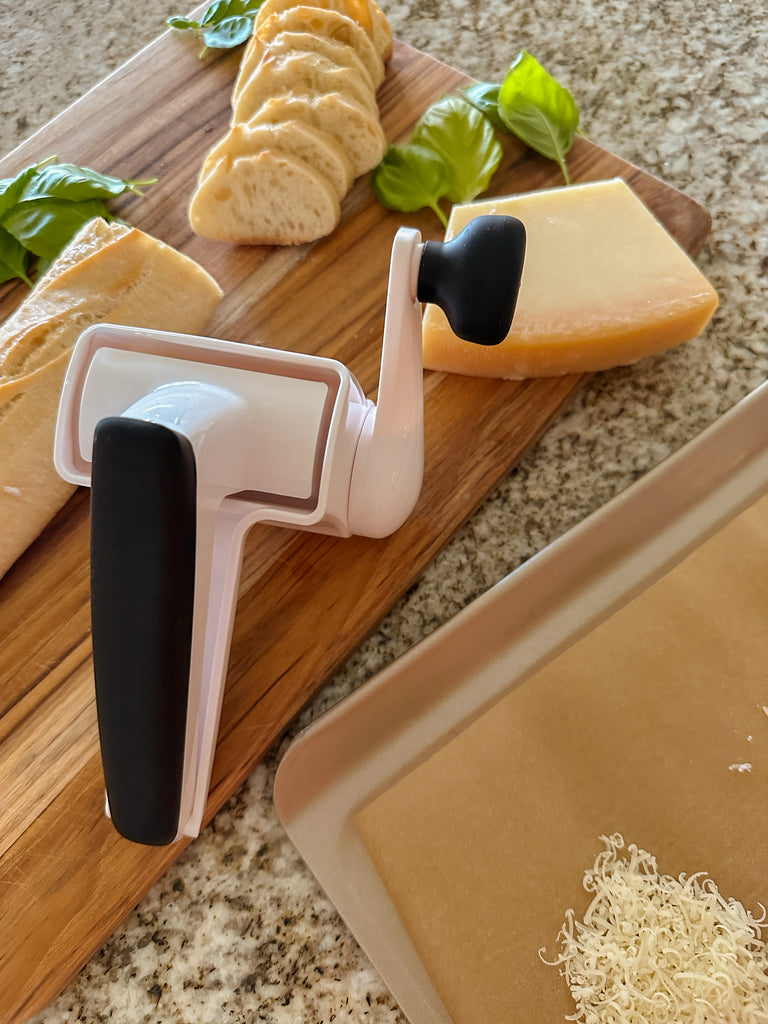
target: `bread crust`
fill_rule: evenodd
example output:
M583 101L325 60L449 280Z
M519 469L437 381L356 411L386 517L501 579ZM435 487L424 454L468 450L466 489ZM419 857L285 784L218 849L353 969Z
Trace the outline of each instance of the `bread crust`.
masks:
M188 333L201 333L223 293L212 277L194 261L139 230L122 225L108 225L99 218L86 224L37 284L22 305L0 328L0 578L30 545L76 489L60 478L53 465L53 442L61 388L73 345L83 330L97 321Z

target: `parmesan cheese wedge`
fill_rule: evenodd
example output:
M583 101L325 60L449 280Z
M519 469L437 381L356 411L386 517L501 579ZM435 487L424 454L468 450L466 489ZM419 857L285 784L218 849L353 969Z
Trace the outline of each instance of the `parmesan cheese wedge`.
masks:
M445 239L454 238L471 219L484 214L505 214L517 217L525 226L527 238L526 256L515 315L508 337L498 346L482 347L460 340L452 331L442 310L430 304L425 311L423 334L424 367L474 376L519 379L596 371L627 364L692 339L703 331L719 303L714 289L685 252L622 179L616 179L454 206Z

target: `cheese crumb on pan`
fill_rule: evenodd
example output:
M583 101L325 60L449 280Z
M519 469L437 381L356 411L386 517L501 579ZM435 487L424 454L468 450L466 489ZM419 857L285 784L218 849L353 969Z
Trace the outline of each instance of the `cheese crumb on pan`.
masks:
M584 878L584 888L595 895L582 921L577 923L573 910L568 910L558 938L561 953L553 960L547 960L545 948L538 952L545 963L560 966L576 1004L576 1011L566 1019L589 1024L763 1024L768 1021L768 949L762 936L766 913L756 920L739 901L722 897L715 883L703 873L676 878L659 874L655 857L616 834L601 838L606 846Z

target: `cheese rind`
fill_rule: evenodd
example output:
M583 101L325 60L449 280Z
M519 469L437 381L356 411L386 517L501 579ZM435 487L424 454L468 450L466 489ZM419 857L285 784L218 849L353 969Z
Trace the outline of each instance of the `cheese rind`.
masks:
M471 219L484 214L506 214L520 218L527 232L526 256L514 320L507 338L498 346L481 347L461 340L453 333L442 310L429 304L424 315L423 342L425 368L478 376L519 379L596 371L627 364L694 338L706 327L719 302L715 290L690 258L621 178L454 206L445 239L454 238Z

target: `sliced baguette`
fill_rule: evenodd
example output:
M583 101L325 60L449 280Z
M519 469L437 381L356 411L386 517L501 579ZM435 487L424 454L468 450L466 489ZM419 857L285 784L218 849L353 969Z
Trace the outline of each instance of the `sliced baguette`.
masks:
M252 127L240 124L233 125L227 134L207 155L200 173L201 182L222 159L224 170L229 171L235 159L242 156L254 155L263 150L276 150L298 158L309 164L328 180L340 200L345 196L353 181L352 166L344 150L336 140L321 130L301 121L290 120L283 122Z
M278 151L264 150L253 156L237 157L228 167L222 159L200 183L191 201L189 215L193 229L201 236L233 243L290 245L325 236L337 226L340 216L339 198L327 180L306 162Z
M352 19L362 28L373 42L373 22L370 9L367 0L312 0L312 5L322 9L337 11ZM258 32L261 25L272 15L301 5L296 3L296 0L264 0L260 8L254 23L254 31Z
M374 96L378 85L374 81L368 68L354 47L344 42L305 31L284 31L278 33L268 41L263 40L257 33L253 35L242 61L232 95L232 106L235 107L239 96L254 70L267 52L276 57L280 57L301 52L317 54L339 66L349 68L357 72Z
M205 326L222 294L217 282L192 260L136 229L95 220L86 225L44 275L19 309L0 328L0 578L38 535L76 488L60 479L52 463L53 440L61 386L74 343L84 328L98 321L198 334Z
M373 0L368 0L368 5L372 21L372 38L377 51L385 62L391 58L393 50L393 34L389 22L380 6Z
M259 27L255 29L244 53L241 68L244 83L260 58L260 47L271 42L283 33L300 33L339 42L352 47L365 65L374 87L378 88L383 81L385 73L384 61L374 46L370 37L360 25L351 18L337 11L324 9L313 5L309 6L298 5L267 16Z
M374 93L365 79L354 69L341 66L314 52L295 52L277 55L268 47L260 62L234 102L232 118L233 123L246 123L270 97L277 95L299 95L309 93L342 93L354 99L368 110L372 117L378 118L378 109Z
M337 141L345 151L351 163L354 177L366 173L380 162L386 151L386 139L379 120L353 99L338 93L325 94L287 95L275 96L262 105L258 112L248 123L248 127L291 120L303 121L325 132Z

